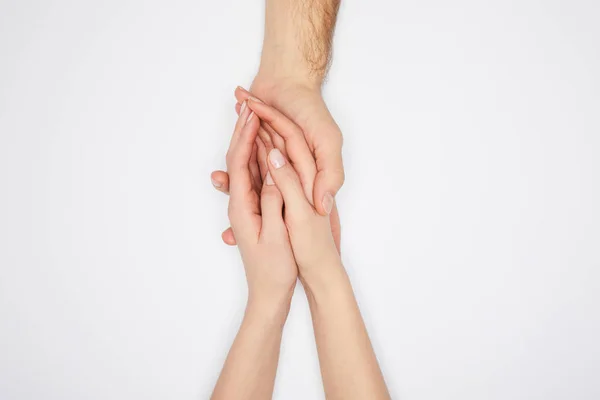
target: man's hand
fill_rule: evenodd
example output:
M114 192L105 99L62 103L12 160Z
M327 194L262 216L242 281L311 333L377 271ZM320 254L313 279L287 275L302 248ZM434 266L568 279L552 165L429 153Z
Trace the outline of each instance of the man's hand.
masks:
M316 160L317 172L312 191L309 195L316 210L322 215L330 215L332 231L338 249L340 248L341 230L339 215L333 198L344 182L344 174L341 151L342 145L342 134L326 106L318 89L304 83L297 82L265 83L264 78L258 77L253 84L251 93L240 87L236 88L235 95L239 103L237 109L239 113L240 104L251 97L258 98L268 104L273 106L298 125L303 131L306 141ZM228 192L229 180L227 174L222 171L214 171L211 177L213 184L219 191ZM285 152L285 147L275 131L267 123L263 122L263 136L266 131L271 143ZM236 243L231 231L227 229L223 234L223 240L228 244L232 245ZM263 178L266 173L266 162L262 153L257 156Z
M341 151L342 147L342 133L328 110L318 87L312 87L304 83L291 81L275 82L258 76L251 87L252 94L281 112L299 126L304 133L307 142L316 160L317 166L317 173L313 195L315 208L322 215L329 215L333 208L335 195L344 182L344 174ZM250 92L238 87L235 94L239 104L251 96Z
M321 94L321 87L331 61L331 51L333 44L333 35L341 0L266 0L263 48L259 71L251 87L252 95L279 110L301 128L311 151L316 159L317 171L311 202L320 215L330 215L333 234L339 249L340 229L334 198L344 181L344 174L341 151L342 145L342 134L326 106ZM212 174L213 183L217 189L227 193L228 177L224 171L217 171ZM236 92L238 114L242 102L251 94L239 87ZM263 180L266 173L265 166L266 153L257 157ZM223 235L223 240L229 244L236 244L231 230L226 230ZM272 145L276 144L277 135L269 132L274 138ZM264 131L269 131L267 127L262 126Z

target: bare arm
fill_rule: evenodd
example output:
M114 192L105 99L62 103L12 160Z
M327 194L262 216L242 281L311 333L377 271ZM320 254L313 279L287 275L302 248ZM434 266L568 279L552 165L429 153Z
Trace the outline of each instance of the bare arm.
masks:
M291 78L320 86L326 74L331 59L332 39L341 0L266 0L265 34L259 75L263 74L272 78L284 79Z
M259 70L251 86L251 93L239 88L235 92L238 110L243 102L252 95L275 107L302 129L306 141L316 160L317 172L313 191L310 195L317 210L321 215L330 215L334 237L339 246L340 238L340 229L339 218L334 198L344 181L344 173L342 157L342 133L329 111L321 94L321 87L331 60L333 36L341 0L266 0L265 25L262 56ZM216 188L224 192L228 191L229 179L225 171L215 171L211 177ZM227 230L222 237L227 244L235 244L236 240L231 230ZM259 157L261 174L265 177L265 160Z
M359 309L349 280L341 263L334 263L327 265L321 265L322 273L310 280L302 279L311 311L321 370L327 399L390 399L389 395Z
M285 205L285 219L295 257L299 270L299 276L305 289L310 306L325 392L328 399L390 399L389 395L349 280L334 242L329 218L319 215L308 200L306 185L312 187L316 168L313 157L304 140L300 129L273 107L251 100L247 103L262 120L267 122L280 135L285 139L285 148L290 160L279 150L271 150L268 157L268 170L282 194Z
M279 356L283 328L287 315L287 306L283 309L278 310L264 305L253 305L249 304L239 331L229 353L222 371L212 396L212 400L227 399L271 399Z
M282 214L283 200L278 190L268 179L262 184L255 182L251 171L257 168L256 159L252 156L259 125L258 118L245 106L237 122L227 155L227 166L230 171L230 196L228 214L231 225L238 241L238 247L243 261L248 288L248 301L243 322L231 348L212 396L213 400L271 399L279 356L283 328L288 314L291 300L297 279L297 269Z

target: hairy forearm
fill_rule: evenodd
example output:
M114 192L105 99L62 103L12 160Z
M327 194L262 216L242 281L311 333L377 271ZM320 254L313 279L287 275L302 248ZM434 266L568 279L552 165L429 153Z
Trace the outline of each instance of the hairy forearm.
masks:
M320 85L325 77L330 62L333 36L340 0L266 0L265 31L261 61L260 72L276 78L298 78L314 84Z
M250 302L247 309L239 331L231 348L224 366L211 398L212 400L271 399L279 356L282 332L289 309L289 304L274 308L265 307L261 304L254 304Z
M342 266L335 268L327 268L328 274L318 281L310 283L304 283L311 312L325 391L327 399L389 399L389 395L361 315L349 280Z

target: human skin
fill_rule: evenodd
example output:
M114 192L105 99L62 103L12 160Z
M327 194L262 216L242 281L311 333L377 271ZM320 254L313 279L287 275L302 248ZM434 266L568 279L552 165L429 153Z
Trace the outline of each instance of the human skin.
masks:
M266 121L288 144L288 158L276 147L268 153L268 171L282 195L285 207L284 220L298 269L299 277L304 287L310 308L326 398L331 399L390 399L389 394L369 338L348 277L341 261L332 232L329 217L320 215L306 195L305 182L312 180L310 174L316 174L317 168L311 153L302 136L302 130L277 110L261 102L250 100L248 105L262 121Z
M227 166L230 173L230 196L228 214L232 228L238 240L238 246L244 265L248 286L248 302L242 323L233 343L213 392L212 399L271 399L279 355L282 332L289 310L291 300L297 277L297 268L282 215L283 200L276 186L267 184L273 182L268 176L262 186L256 186L249 168L259 124L258 118L246 107L240 114L231 141L227 156Z
M332 232L329 218L319 214L307 196L306 182L315 182L317 168L301 129L277 110L261 102L250 99L242 105L240 121L252 110L262 121L267 122L288 145L287 156L276 147L268 150L265 180L260 190L253 171L253 140L259 132L256 117L234 137L227 158L230 171L230 199L229 216L245 266L249 289L249 300L246 314L215 389L214 399L270 398L275 377L281 334L288 310L295 279L299 277L305 289L310 307L325 393L328 399L390 399L347 274L342 264ZM256 152L267 151L263 147ZM261 191L260 201L257 190Z
M239 108L242 102L253 96L276 108L293 121L301 128L310 149L316 159L317 173L310 199L316 210L322 215L331 215L331 224L338 248L340 240L340 224L334 198L344 181L344 173L342 159L342 133L331 115L322 97L321 88L331 60L332 41L340 0L266 0L265 29L260 67L249 92L238 87L235 93ZM217 189L227 193L229 185L228 174L223 171L214 171L211 176L213 184ZM223 239L227 244L234 245L236 241L232 231L228 229L223 234ZM263 180L266 172L264 155L256 154ZM263 122L263 131L269 131L269 127Z

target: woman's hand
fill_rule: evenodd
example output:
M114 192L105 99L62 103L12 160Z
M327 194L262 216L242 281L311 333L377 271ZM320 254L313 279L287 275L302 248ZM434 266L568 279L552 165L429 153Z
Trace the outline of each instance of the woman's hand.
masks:
M249 298L249 306L268 307L282 305L288 309L297 278L297 268L291 248L287 230L282 216L283 200L281 194L271 179L267 176L264 183L255 173L256 161L254 156L257 151L255 142L260 123L255 113L243 103L226 158L229 175L229 187L230 197L228 213L232 229L238 244L244 265L248 284Z
M253 82L251 90L253 94L268 104L273 106L297 125L301 130L316 161L317 171L314 188L310 198L318 212L322 215L330 214L334 205L334 197L344 182L344 172L342 158L342 132L331 115L321 95L320 85L309 84L301 80L293 79L275 79L269 74L259 74ZM252 94L239 87L235 94L240 103Z
M284 217L295 259L299 269L299 273L305 285L320 281L328 273L328 267L337 270L342 269L339 255L333 235L329 216L321 216L313 205L312 191L317 174L317 169L313 155L308 146L302 131L299 127L277 110L259 101L248 99L247 103L249 108L253 110L260 119L268 124L284 141L287 152L287 157L277 146L268 152L268 173L281 193L285 204Z
M281 96L267 96L272 101L286 97L291 101L283 101L284 108L278 110L291 112L302 125L297 125L293 122L294 131L298 131L302 134L306 144L316 160L316 176L310 175L310 181L304 181L305 176L301 176L302 181L307 197L313 206L323 215L330 211L330 223L333 236L339 253L341 246L341 229L339 216L336 204L332 197L331 209L327 205L327 211L318 199L330 190L326 187L334 187L336 193L343 181L343 171L341 157L341 133L326 108L319 91L306 87L300 84L290 84L283 86L273 86L273 90L260 93L279 93ZM268 151L273 148L277 148L287 157L288 142L264 119L259 128L259 140L254 157L257 167L254 168L254 175L265 177L268 168L266 160ZM226 171L214 171L211 175L211 181L216 189L227 194L229 190L229 177ZM239 86L235 92L236 99L240 102L236 104L236 113L240 113L242 101L253 101L264 102L250 95L252 94ZM221 236L226 244L236 245L236 240L231 229L226 229ZM265 86L254 82L253 89ZM288 119L282 111L284 118Z

